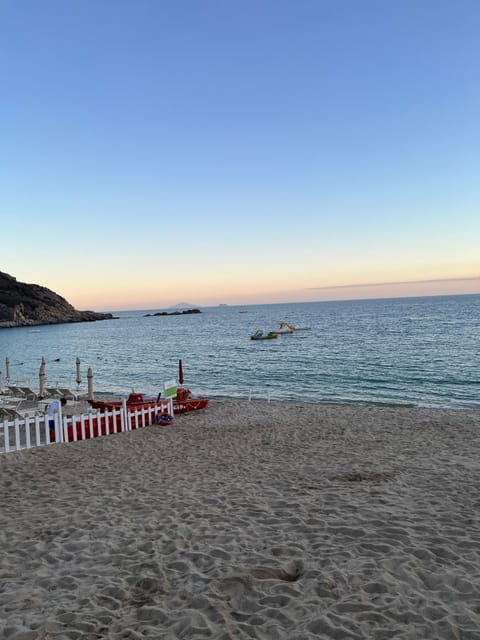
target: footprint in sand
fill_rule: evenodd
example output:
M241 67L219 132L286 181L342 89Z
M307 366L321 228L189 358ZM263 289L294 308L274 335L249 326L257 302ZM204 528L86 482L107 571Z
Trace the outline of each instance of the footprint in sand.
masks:
M221 579L218 583L220 592L230 604L233 608L252 612L260 608L250 600L250 591L253 589L255 580L278 580L290 582L295 582L303 575L304 571L303 561L297 560L293 560L284 567L275 568L271 567L253 567L243 570L240 574Z
M281 580L290 582L294 582L298 580L304 572L303 562L299 560L293 560L284 568L256 567L251 568L246 571L247 576L250 576L255 579L260 580Z
M303 575L304 571L303 562L300 560L293 560L284 567L250 567L244 570L238 575L233 575L226 578L222 578L219 582L221 591L227 595L229 599L238 600L242 597L249 588L253 586L255 580L282 580L286 582L295 582Z

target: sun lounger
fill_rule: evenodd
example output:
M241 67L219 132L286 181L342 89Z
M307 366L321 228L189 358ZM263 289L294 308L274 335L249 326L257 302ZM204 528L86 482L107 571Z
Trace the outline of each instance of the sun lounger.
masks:
M0 395L5 396L11 396L12 394L12 390L7 387L2 387L2 389L0 391Z
M20 387L14 386L9 386L11 385L7 386L7 387L12 395L21 396L25 396L25 394Z
M24 394L26 399L35 400L37 399L37 394L29 387L18 387L23 393Z
M59 389L55 388L46 388L44 398L60 398L62 395Z
M47 388L45 397L61 398L63 397L69 400L77 400L77 395L68 388L63 388L57 387L59 388Z
M39 409L40 404L41 404L37 398L33 399L23 399L16 405L15 409L20 412L23 412L27 410L29 411L33 409ZM11 406L7 408L12 408Z
M57 390L61 393L61 397L65 397L68 400L77 400L77 395L73 392L70 390L66 388L60 388Z
M1 408L0 409L0 421L9 421L14 420L18 418L22 418L22 417L15 409Z

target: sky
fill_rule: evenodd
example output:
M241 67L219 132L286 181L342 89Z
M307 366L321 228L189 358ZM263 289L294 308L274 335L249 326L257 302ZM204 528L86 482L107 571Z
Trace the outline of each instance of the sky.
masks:
M0 0L0 269L22 281L41 284L62 295L79 309L111 310L164 308L186 300L200 306L480 292L480 2L474 0L105 0Z

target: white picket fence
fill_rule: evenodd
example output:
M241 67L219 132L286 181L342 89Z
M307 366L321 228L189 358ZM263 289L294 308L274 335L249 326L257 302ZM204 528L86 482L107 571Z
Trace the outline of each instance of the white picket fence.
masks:
M147 407L141 408L129 407L125 404L110 411L91 413L87 415L71 416L62 416L55 415L55 435L53 441L50 436L49 415L40 415L20 418L0 423L0 453L7 453L45 445L69 442L74 442L129 431L147 426L155 422L155 416L159 413L167 413L171 408L166 400Z

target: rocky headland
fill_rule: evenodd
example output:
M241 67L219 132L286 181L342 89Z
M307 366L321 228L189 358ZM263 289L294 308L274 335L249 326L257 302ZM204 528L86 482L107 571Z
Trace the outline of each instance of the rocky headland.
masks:
M7 328L16 327L94 321L114 318L112 314L77 310L61 296L45 287L35 284L29 284L17 281L13 276L0 271L0 328Z

